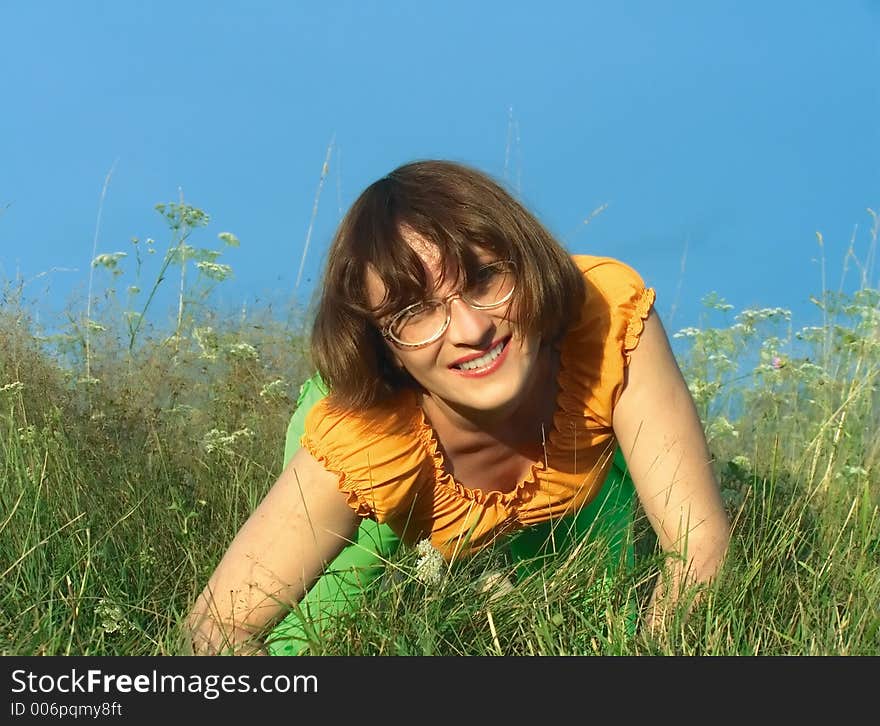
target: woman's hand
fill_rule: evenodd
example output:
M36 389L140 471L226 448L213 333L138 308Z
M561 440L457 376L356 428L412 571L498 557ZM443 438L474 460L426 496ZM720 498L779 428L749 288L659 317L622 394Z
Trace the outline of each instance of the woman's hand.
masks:
M186 631L189 652L196 654L267 654L260 637L287 612L290 604L298 601L331 561L355 535L359 520L337 487L337 475L329 472L304 449L300 449L293 457L277 481L237 534L186 619Z
M658 582L650 604L647 622L650 628L661 621L666 608L675 606L687 585L707 583L714 577L721 565L729 544L729 524L712 467L704 432L694 402L676 361L657 313L653 309L646 321L638 346L632 352L624 389L614 410L613 426L642 505L664 551L671 555L665 574Z

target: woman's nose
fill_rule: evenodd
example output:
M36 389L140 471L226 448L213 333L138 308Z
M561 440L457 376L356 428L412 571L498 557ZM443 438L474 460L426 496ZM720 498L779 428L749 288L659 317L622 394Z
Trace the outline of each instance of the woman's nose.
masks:
M475 309L463 301L459 296L449 301L450 309L450 321L446 336L449 343L479 347L490 344L495 328L495 323L489 311Z

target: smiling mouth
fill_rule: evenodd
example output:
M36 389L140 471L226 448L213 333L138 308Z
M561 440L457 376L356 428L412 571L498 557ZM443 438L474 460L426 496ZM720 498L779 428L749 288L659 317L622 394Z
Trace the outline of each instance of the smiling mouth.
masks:
M459 363L454 364L450 367L456 369L466 371L471 371L481 369L491 365L502 353L510 340L510 336L507 336L496 344L485 353L477 357L469 359Z

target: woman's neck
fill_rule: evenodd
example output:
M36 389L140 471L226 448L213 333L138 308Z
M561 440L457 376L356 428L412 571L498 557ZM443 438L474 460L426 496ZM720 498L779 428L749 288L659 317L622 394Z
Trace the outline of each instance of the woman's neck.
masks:
M538 444L543 443L549 431L556 408L557 382L559 356L554 346L545 343L539 356L534 376L520 401L510 410L486 412L454 406L443 399L422 392L420 405L444 448L451 456L456 451L470 450L495 443L502 443L514 448L519 448L524 444Z

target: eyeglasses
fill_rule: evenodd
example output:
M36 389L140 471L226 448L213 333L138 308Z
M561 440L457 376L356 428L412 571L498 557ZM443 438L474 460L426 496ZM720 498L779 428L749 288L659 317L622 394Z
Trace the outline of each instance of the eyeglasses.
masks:
M381 332L383 336L402 347L413 348L428 345L441 337L448 327L451 317L451 310L449 304L454 298L459 298L475 310L486 310L500 307L510 300L515 288L515 263L510 260L500 260L482 266L477 270L476 279L464 290L449 295L442 299L431 299L408 306L393 316Z

